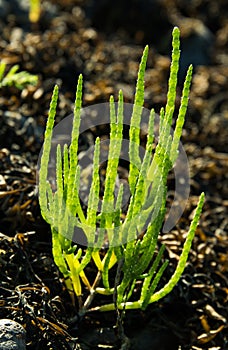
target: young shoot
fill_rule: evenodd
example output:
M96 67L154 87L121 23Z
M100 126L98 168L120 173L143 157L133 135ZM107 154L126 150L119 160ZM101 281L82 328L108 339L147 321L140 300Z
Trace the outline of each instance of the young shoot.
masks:
M29 85L33 85L33 86L37 85L38 81L38 76L36 75L31 74L26 71L22 71L18 72L19 68L19 65L13 65L10 70L6 73L6 65L4 62L0 62L0 88L8 86L8 87L13 86L20 90Z

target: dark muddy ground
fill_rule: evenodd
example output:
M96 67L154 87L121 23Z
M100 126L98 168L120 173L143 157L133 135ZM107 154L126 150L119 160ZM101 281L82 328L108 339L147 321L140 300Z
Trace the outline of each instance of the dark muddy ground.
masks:
M116 318L115 313L98 314L93 312L80 321L52 258L50 228L41 218L36 193L36 166L43 139L44 130L52 89L56 82L60 88L57 123L72 112L77 77L82 71L84 78L84 106L108 101L110 94L117 96L119 88L123 89L126 102L132 102L139 60L145 43L151 45L146 78L145 106L158 111L165 104L170 60L170 39L173 26L178 25L181 31L182 57L177 102L178 107L184 74L189 63L194 63L194 74L188 112L182 139L189 161L191 176L191 194L182 218L171 232L160 237L167 247L166 255L170 257L170 269L164 277L163 284L173 271L181 251L182 244L199 194L205 190L206 201L187 266L182 279L170 295L160 302L150 305L146 311L127 311L124 322L125 333L131 340L131 349L228 349L227 311L228 287L227 218L228 196L228 99L228 6L226 0L210 1L160 0L122 2L78 0L43 1L40 21L35 24L29 23L27 1L0 1L0 22L1 30L0 47L1 57L10 68L14 64L19 64L21 69L39 75L39 84L35 87L30 86L20 91L15 88L0 88L0 242L0 317L15 319L27 329L27 349L121 349L115 326ZM172 198L172 175L170 177L170 198Z

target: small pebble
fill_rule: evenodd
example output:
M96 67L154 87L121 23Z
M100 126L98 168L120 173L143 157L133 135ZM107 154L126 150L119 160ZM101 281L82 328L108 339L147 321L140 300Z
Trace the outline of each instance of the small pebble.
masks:
M26 350L25 336L26 334L25 330L22 325L10 319L0 319L0 349L3 350Z
M5 190L7 187L7 185L3 176L3 175L0 174L0 191Z

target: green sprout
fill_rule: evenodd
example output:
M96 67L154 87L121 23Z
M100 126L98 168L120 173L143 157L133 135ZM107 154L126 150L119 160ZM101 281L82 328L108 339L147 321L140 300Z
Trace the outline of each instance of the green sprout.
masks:
M92 182L89 193L87 211L83 207L79 197L80 179L80 168L78 160L78 146L82 99L82 75L79 76L76 93L73 123L70 146L66 145L62 148L58 144L56 152L56 191L52 190L51 184L48 180L48 170L58 95L58 86L54 87L46 128L39 173L39 201L42 215L51 227L54 260L65 280L66 285L74 304L76 294L79 310L82 315L89 310L109 311L116 309L133 309L140 308L144 311L148 305L162 298L170 292L178 282L185 268L192 242L200 217L204 201L204 193L201 194L175 271L169 281L158 290L164 272L168 265L168 260L163 261L164 245L157 249L157 240L163 224L166 211L167 177L178 156L178 148L187 109L192 73L192 65L188 69L182 93L182 97L173 135L171 129L175 103L180 51L179 29L175 27L173 31L173 48L166 106L160 112L158 143L155 148L154 125L155 113L152 108L150 114L146 147L143 160L139 153L140 141L140 125L144 101L144 78L148 53L148 45L144 50L139 69L133 108L129 131L129 177L130 199L123 219L122 207L123 195L123 186L119 187L117 199L114 195L115 184L123 139L124 107L122 90L119 92L118 107L116 111L114 97L110 97L110 140L105 182L101 208L98 211L100 196L100 177L99 173L100 153L100 138L96 139L93 158ZM86 248L72 242L76 226L84 231L88 244ZM89 308L96 294L112 296L114 300L104 305ZM96 266L97 274L93 281L89 280L87 268L90 263ZM139 297L137 301L134 292L136 283L141 280ZM100 248L107 237L110 245L106 248ZM113 268L117 276L114 280L109 271Z
M38 81L38 76L36 75L31 74L26 71L24 71L18 72L19 67L18 65L14 65L8 72L9 73L5 73L6 69L6 65L4 62L0 62L0 88L8 86L14 86L18 89L21 90L28 85L36 85Z
M37 23L39 21L41 13L41 4L40 0L30 0L30 1L29 18L32 23Z

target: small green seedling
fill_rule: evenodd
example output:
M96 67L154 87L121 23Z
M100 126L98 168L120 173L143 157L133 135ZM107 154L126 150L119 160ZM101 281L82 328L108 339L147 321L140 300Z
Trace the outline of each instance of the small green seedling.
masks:
M89 194L87 210L83 208L79 195L80 181L80 169L78 157L78 146L82 99L82 75L79 76L77 87L71 141L69 146L65 145L63 150L59 144L56 151L56 189L54 193L48 178L48 170L52 138L58 95L58 86L54 87L46 129L39 175L39 201L43 217L51 225L54 261L65 278L65 282L73 301L75 294L78 301L79 313L83 314L90 309L90 305L95 295L113 296L113 301L101 306L97 305L91 310L107 311L117 309L145 309L149 304L159 300L172 291L183 273L204 202L204 193L200 197L175 272L164 286L157 290L164 272L168 265L168 261L162 259L165 248L163 244L157 251L157 240L164 221L167 189L166 188L167 177L178 156L178 148L187 109L192 73L192 65L188 69L182 93L181 103L173 135L170 133L175 104L180 52L179 28L175 27L173 31L173 50L166 106L160 111L159 135L156 147L154 141L154 122L155 112L151 109L145 153L142 160L139 154L140 138L140 125L144 100L144 78L148 53L148 46L144 50L139 69L133 108L129 131L129 178L130 198L127 211L122 215L123 186L119 187L117 198L113 197L123 136L124 111L123 94L119 91L118 107L116 111L113 97L110 98L110 141L103 198L101 207L98 211L98 205L100 198L100 177L99 173L100 151L100 139L96 138L93 160L92 182ZM83 230L88 242L86 249L72 242L76 226ZM91 264L97 268L97 275L91 282L87 268ZM109 246L103 250L102 242L108 238ZM136 283L138 299L134 295ZM115 270L116 278L110 272ZM139 236L140 231L145 234Z
M29 20L33 23L37 23L39 21L41 13L41 4L40 0L30 0L29 18Z
M31 74L25 71L18 72L19 66L15 65L5 74L6 69L6 65L4 62L0 62L0 88L8 86L14 86L18 89L21 90L28 85L36 85L38 81L38 76L36 75Z

